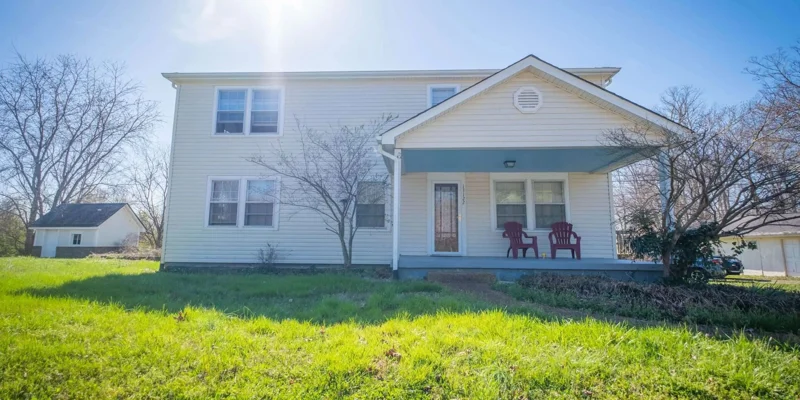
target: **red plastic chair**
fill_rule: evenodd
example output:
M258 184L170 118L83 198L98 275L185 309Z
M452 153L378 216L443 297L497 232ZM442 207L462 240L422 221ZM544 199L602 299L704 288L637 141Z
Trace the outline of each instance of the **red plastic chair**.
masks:
M581 259L580 243L581 239L572 229L573 225L566 222L558 222L551 225L551 233L548 235L550 243L551 254L551 258L556 258L556 249L566 249L571 250L573 258ZM572 237L575 237L576 241L574 244L570 242Z
M507 258L509 257L509 253L513 251L513 258L518 259L518 250L522 248L523 258L525 258L528 249L533 249L537 259L539 257L538 252L537 238L535 237L528 236L523 230L522 224L515 222L506 222L504 225L504 231L501 237L510 239L510 244L507 253ZM532 239L532 243L524 243L522 239L523 237Z

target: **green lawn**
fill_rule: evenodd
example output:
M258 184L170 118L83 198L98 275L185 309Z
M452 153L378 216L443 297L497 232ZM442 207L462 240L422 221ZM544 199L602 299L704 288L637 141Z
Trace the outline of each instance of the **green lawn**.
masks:
M559 320L528 309L504 310L448 291L432 283L370 280L353 275L222 275L157 273L157 263L110 260L49 260L16 258L0 260L0 398L342 398L621 398L798 398L800 394L800 350L739 336L724 341L684 328L639 328L590 320L580 321Z

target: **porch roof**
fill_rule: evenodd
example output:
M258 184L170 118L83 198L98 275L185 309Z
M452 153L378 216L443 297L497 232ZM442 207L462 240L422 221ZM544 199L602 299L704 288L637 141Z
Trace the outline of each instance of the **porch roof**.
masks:
M587 147L566 148L466 149L402 149L402 167L403 173L426 172L573 172L606 173L633 162L639 161L651 151L656 152L656 148L645 150L629 148ZM514 166L510 168L505 166L505 161L514 161Z

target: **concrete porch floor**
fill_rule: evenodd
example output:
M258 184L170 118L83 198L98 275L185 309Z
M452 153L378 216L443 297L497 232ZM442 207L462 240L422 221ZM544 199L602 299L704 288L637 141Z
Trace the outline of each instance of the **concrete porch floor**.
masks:
M510 281L519 279L523 275L539 274L544 273L556 274L602 276L618 280L653 281L660 279L662 272L662 266L649 262L596 258L584 258L580 260L568 258L560 258L552 259L488 257L426 256L405 256L401 255L399 259L398 274L401 279L425 279L428 273L433 271L440 272L448 271L454 273L494 273L498 280Z

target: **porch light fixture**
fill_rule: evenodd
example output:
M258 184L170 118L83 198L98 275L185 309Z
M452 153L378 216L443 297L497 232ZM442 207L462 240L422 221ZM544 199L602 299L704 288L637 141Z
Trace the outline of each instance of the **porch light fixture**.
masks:
M514 160L507 160L503 163L506 169L507 168L514 168L516 163L516 161Z

